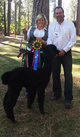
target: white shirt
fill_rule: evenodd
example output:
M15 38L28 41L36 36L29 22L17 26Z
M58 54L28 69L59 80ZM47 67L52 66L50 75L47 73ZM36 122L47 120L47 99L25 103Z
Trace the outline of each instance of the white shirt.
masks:
M65 20L60 24L56 21L55 21L51 23L50 24L48 30L48 34L47 45L52 44L54 44L57 48L59 51L64 50L65 52L69 51L76 42L76 31L74 25L71 21Z
M41 37L42 38L45 34L45 33L44 29L45 29L47 28L41 29L42 30L37 29L37 26L34 27L36 27L35 31L34 32L34 36L37 37ZM30 31L32 27L33 26L31 26L28 31L27 34L27 40L31 39L30 38Z
M41 37L42 38L45 34L45 29L47 28L40 29L42 30L37 29L37 27L37 26L35 26L36 29L34 30L33 35L36 37ZM29 41L30 37L30 31L32 27L33 26L31 26L28 31L27 34L27 41ZM31 50L28 46L27 49L28 50L30 51ZM41 51L40 51L41 53L43 52ZM34 52L33 50L32 52Z

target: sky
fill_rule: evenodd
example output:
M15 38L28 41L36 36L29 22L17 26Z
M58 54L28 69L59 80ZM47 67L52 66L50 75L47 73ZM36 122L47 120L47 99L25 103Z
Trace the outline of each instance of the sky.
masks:
M65 4L65 5L69 5L70 0L63 0Z

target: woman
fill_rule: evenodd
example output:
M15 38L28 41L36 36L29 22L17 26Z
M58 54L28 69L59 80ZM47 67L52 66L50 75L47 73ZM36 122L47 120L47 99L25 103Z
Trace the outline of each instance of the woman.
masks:
M42 43L42 48L40 49L41 61L41 66L42 68L43 60L43 56L42 58L43 54L43 47L47 44L46 40L47 42L48 34L48 30L46 28L48 24L48 22L45 15L43 14L39 14L36 19L35 22L35 26L31 26L28 31L27 34L27 41L28 39L27 50L30 51L31 50L33 45L32 46L33 42L33 41L38 40ZM28 54L29 67L33 66L32 65L33 57L33 52L32 52ZM27 98L27 90L29 89L26 89L25 95Z
M42 52L43 48L46 44L47 39L48 35L48 30L46 29L48 22L44 14L39 14L36 19L35 22L35 26L31 26L28 31L27 34L27 41L28 39L27 50L31 51L29 50L31 50L33 45L32 46L33 42L33 41L37 40L41 41L42 45L42 48L40 49L41 57L41 67L43 63ZM29 63L29 67L31 67L33 58L33 53L34 52L30 53L28 57Z

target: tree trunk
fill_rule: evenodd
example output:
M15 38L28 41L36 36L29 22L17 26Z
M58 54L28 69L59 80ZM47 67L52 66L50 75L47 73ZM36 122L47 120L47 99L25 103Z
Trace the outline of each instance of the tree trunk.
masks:
M11 15L11 2L12 1L8 0L8 32L7 34L9 37L10 33L10 27Z
M35 23L36 16L39 14L44 14L46 17L48 21L48 25L49 23L49 0L34 0L33 3L33 8L32 21L32 25L36 24Z
M16 0L15 2L15 38L16 36Z
M29 2L28 5L28 15L27 13L28 21L28 30L29 28Z
M6 8L5 4L6 2L4 0L4 35L6 36L7 35L6 32L6 12L5 14Z
M80 0L78 0L77 9L77 26L76 31L78 36L80 36Z
M18 23L19 21L18 26L18 34L20 34L20 21L21 9L21 0L19 0L19 15L18 19L19 17Z
M58 6L62 6L62 0L58 0Z

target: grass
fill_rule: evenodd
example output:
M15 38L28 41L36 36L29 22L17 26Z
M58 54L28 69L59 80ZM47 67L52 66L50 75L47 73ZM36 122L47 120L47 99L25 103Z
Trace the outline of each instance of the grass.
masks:
M44 115L46 116L42 116L39 111L37 102L37 98L36 98L31 110L28 110L26 106L27 98L26 100L24 95L25 93L25 88L23 88L21 92L15 107L14 110L15 117L18 122L14 124L8 119L7 118L3 108L3 99L5 94L7 90L7 86L1 84L1 78L0 81L0 137L80 137L80 38L79 36L77 42L75 45L72 49L73 65L73 92L74 98L72 102L72 106L70 110L65 109L63 104L64 98L64 94L63 94L61 99L57 101L52 102L51 100L50 102L50 98L52 94L52 81L49 83L45 93L45 106L44 104L46 114ZM21 58L17 58L18 53L19 55L19 50L20 42L18 39L17 41L8 43L9 44L0 46L0 77L4 72L20 66L20 62ZM64 88L64 84L63 69L61 73L62 87L62 91ZM26 42L23 42L23 46L26 47Z

